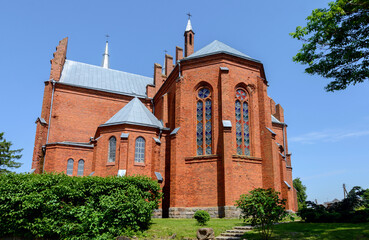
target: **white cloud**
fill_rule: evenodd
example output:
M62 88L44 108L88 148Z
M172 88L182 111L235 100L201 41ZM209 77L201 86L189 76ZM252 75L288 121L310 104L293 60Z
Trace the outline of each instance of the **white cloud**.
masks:
M305 144L312 144L320 142L337 142L348 138L365 136L369 135L369 130L362 131L352 130L354 131L333 130L323 130L325 131L307 133L302 135L289 138L289 142L293 142Z

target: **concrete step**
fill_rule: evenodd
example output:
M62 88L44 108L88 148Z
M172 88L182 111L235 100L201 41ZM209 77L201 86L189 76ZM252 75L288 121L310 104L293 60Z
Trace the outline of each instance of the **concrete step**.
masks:
M236 226L232 228L235 230L251 230L255 227L251 226Z
M223 236L219 236L215 238L218 240L239 240L242 238L238 237L235 237Z
M227 233L235 233L244 234L245 232L252 231L250 230L237 230L233 229L231 230L226 230Z
M221 236L238 237L244 236L243 235L243 233L234 233L224 232L226 233L221 233Z

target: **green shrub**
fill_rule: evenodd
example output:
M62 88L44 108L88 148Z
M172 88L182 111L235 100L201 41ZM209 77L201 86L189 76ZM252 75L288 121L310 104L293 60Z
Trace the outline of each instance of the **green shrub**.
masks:
M0 178L0 237L13 235L26 238L73 239L108 239L120 235L146 230L149 226L153 210L158 207L161 196L159 184L147 177L70 177L64 174L2 174Z
M207 223L210 219L210 216L208 212L203 210L199 210L195 212L194 217L197 221L200 226L202 226L206 225L206 221Z
M241 211L241 217L246 221L250 220L252 225L254 226L258 225L258 229L262 239L267 239L271 236L273 229L273 224L277 222L282 220L287 214L284 207L286 200L278 198L280 193L271 188L267 189L258 188L251 191L250 190L250 194L245 194L241 195L239 200L236 201L236 205Z
M322 205L318 205L312 202L308 201L307 203L307 207L303 208L304 209L299 210L298 214L305 222L318 223L352 223L369 222L369 209L351 210L354 208L351 206L346 204L347 201L345 199L329 207L325 207Z

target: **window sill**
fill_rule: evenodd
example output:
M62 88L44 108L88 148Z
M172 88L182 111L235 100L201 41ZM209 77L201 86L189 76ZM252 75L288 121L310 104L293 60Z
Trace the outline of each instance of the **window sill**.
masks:
M189 157L185 158L186 163L190 163L205 162L209 162L218 161L219 155L199 155L201 156Z
M134 162L134 166L136 166L145 167L145 163Z
M249 156L243 155L232 155L233 161L240 162L258 163L260 163L261 165L262 159L263 158Z
M115 164L115 162L108 162L107 161L106 166L114 166Z

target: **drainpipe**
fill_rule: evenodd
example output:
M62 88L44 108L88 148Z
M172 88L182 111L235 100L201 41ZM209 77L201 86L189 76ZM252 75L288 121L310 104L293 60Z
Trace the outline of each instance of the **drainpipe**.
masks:
M286 157L287 153L286 144L285 133L285 129L287 125L284 123L283 124L283 129L282 127L283 133L283 143L284 153L286 163L287 161L287 157L286 159L287 155Z
M155 108L153 99L151 99L151 101L153 108L153 114L155 114Z
M49 119L47 135L46 143L45 146L48 142L49 136L50 131L52 110L53 104L53 100L55 88L56 81L53 79L51 79L52 87L52 93L50 109L49 115ZM43 169L42 173L43 171L44 173L46 158L44 158Z
M181 70L180 66L181 68L180 61L180 60L177 61L179 68L178 72L179 70L179 77L181 77Z

